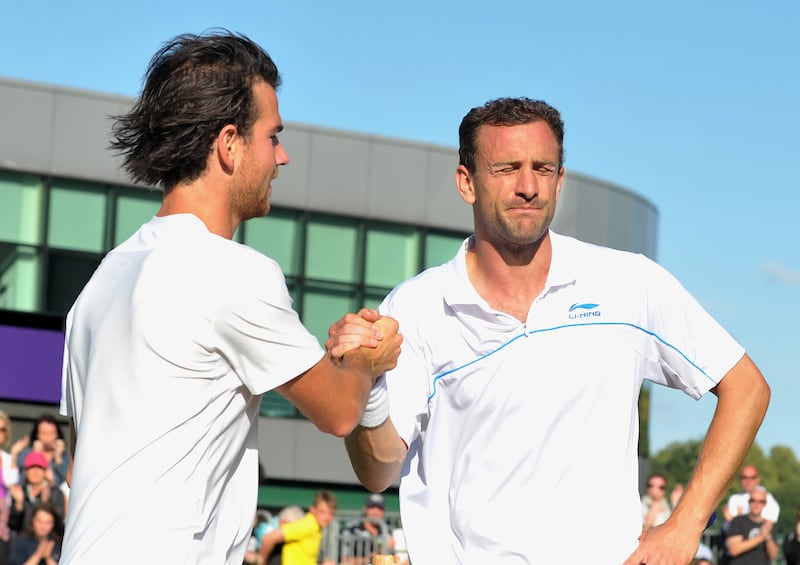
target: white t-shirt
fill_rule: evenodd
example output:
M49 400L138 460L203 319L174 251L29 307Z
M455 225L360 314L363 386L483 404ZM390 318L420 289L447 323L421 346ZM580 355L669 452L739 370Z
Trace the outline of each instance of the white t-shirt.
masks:
M727 504L727 508L734 517L740 515L747 515L750 511L750 493L744 492L731 495ZM774 523L778 522L780 508L778 503L771 493L766 492L766 497L767 501L761 513L761 517Z
M260 395L299 375L321 359L323 352L316 338L303 327L292 307L282 272L274 261L245 246L211 234L197 217L186 214L155 218L106 256L68 314L62 392L61 413L74 419L78 438L61 564L140 564L146 563L241 564L252 526L257 494L257 426Z
M552 233L553 259L544 291L532 304L525 324L490 307L470 285L464 260L469 238L453 261L428 270L396 288L383 303L381 311L398 319L405 340L397 368L387 374L391 419L409 448L400 484L401 513L410 557L415 565L535 563L622 563L635 548L642 528L638 488L638 395L644 379L681 390L696 399L715 385L743 355L743 350L669 274L644 256L594 246ZM588 524L579 522L589 508L606 508L605 514ZM574 534L580 525L579 544Z

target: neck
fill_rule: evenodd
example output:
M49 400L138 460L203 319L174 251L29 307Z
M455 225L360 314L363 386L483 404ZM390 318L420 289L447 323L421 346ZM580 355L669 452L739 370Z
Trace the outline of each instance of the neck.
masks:
M160 217L177 214L187 213L196 216L202 221L210 232L231 240L240 221L229 213L230 207L226 204L227 194L221 194L200 180L189 184L178 185L166 191L163 198L161 207L156 215Z
M466 258L468 275L477 292L494 308L512 315L524 323L533 300L543 291L546 282L552 256L552 247L549 232L535 244L524 248L500 247L487 240L476 235L473 247L468 250Z

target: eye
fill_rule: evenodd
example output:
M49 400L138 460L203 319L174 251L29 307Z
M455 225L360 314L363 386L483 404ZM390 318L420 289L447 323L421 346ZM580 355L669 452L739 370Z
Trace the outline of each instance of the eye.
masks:
M490 170L491 174L498 175L505 175L512 174L518 170L518 166L511 164L499 165L501 166L492 167Z
M273 146L276 146L280 144L280 141L277 134L270 136L271 141Z

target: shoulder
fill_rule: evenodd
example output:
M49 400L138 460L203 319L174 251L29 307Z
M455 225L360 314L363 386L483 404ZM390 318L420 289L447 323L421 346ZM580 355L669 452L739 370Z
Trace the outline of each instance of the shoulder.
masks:
M454 265L452 261L442 265L430 268L396 286L385 298L381 309L386 311L390 315L395 316L400 312L423 312L428 310L432 304L441 303L445 288L456 281L457 277Z
M553 263L557 265L563 264L580 275L610 276L615 278L630 277L632 273L642 273L650 271L665 271L657 263L643 254L599 245L583 241L572 237L550 232L553 251Z

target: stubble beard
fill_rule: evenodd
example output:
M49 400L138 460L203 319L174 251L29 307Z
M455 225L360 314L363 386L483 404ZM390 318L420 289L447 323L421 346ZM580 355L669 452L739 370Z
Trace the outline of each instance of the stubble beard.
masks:
M548 232L553 216L552 211L535 218L513 218L508 214L498 213L495 218L494 229L495 235L511 250L521 251L532 248L537 248ZM545 212L544 208L539 211Z
M270 209L269 194L269 181L267 181L267 186L259 185L254 186L252 182L246 180L237 186L232 194L232 207L238 214L242 222L250 219L267 215Z

